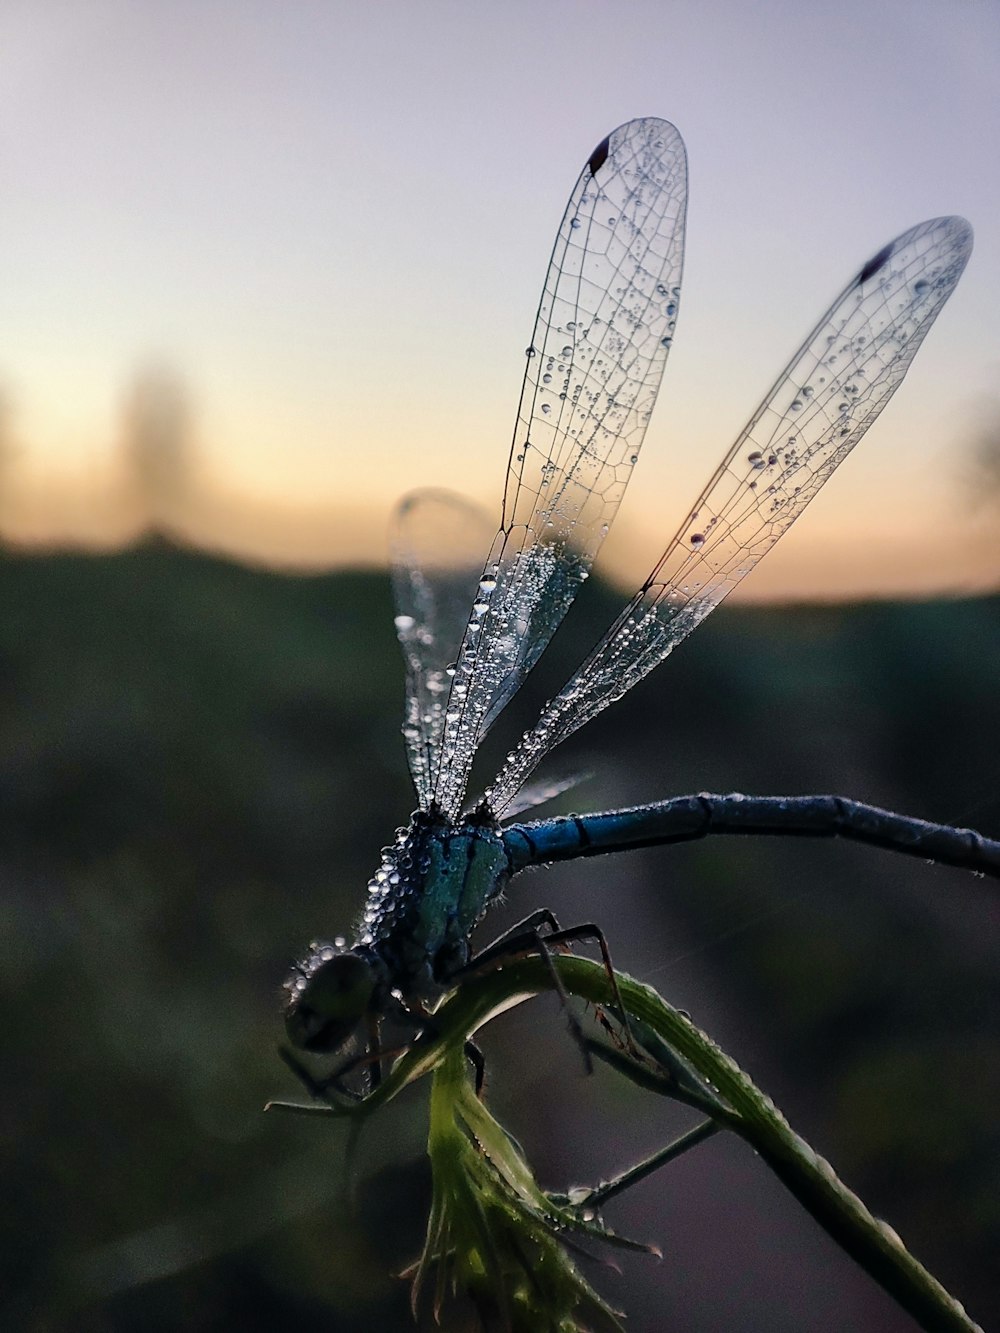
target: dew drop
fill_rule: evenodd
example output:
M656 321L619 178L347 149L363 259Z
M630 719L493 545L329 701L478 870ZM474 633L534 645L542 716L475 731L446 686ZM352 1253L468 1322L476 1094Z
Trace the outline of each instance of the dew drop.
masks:
M914 283L914 293L918 296L922 296L930 289L930 283L922 278Z
M699 547L704 543L705 539L704 534L700 533L695 533L690 536L690 544L694 547Z
M542 405L541 410L543 414L548 415L551 413L551 405L546 403Z
M532 346L526 347L525 353L526 357L530 359L536 355L536 349Z

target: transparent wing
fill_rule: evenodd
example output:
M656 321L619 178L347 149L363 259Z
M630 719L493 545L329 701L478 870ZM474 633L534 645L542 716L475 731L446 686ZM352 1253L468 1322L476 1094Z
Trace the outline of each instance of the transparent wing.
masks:
M735 442L648 579L595 650L510 755L487 798L494 812L503 812L541 757L632 687L678 645L755 565L802 511L874 421L901 382L926 333L956 285L971 252L972 230L963 219L948 216L923 223L900 235L866 264L811 332Z
M683 143L673 125L647 118L619 127L595 150L574 187L555 242L530 346L509 462L501 529L494 541L465 633L438 748L431 744L434 798L448 815L459 809L478 742L541 654L584 579L615 514L638 454L660 383L677 316L686 202L686 163Z
M391 574L396 613L395 625L406 666L406 700L403 729L409 766L420 805L425 808L431 800L431 756L436 752L444 724L444 706L482 570L483 555L493 536L495 520L470 502L447 491L427 489L405 496L396 509L390 533Z
M506 808L505 813L508 818L512 818L528 810L535 809L548 803L559 796L588 780L592 775L588 773L579 773L554 779L533 781L522 787L515 797Z

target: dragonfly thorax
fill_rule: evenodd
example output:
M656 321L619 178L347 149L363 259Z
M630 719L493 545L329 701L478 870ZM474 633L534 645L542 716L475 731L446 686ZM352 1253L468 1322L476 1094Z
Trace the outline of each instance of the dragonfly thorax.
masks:
M398 829L395 843L383 849L380 866L368 884L368 900L360 925L358 947L371 952L404 999L434 1000L447 988L450 977L470 960L469 936L492 900L501 893L512 871L495 818L482 808L456 824L435 808L414 813L407 829Z
M290 1038L299 1048L330 1051L342 1045L365 1016L385 1013L393 995L420 1005L435 1001L449 987L450 979L470 958L469 936L492 900L502 892L513 871L497 823L486 809L477 810L456 825L434 807L415 812L408 827L397 830L395 843L382 849L381 864L368 884L368 901L352 947L343 942L314 944L286 982L288 997L286 1022Z

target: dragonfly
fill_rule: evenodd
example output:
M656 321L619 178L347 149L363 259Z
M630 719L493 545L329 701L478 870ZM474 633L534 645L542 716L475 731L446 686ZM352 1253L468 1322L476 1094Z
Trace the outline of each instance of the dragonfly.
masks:
M335 1057L356 1050L377 1070L382 1024L404 1020L420 1031L441 999L473 969L589 934L607 948L595 926L562 931L550 912L540 910L477 955L470 941L473 931L517 874L529 866L750 826L773 832L795 806L729 798L677 798L632 809L511 823L536 800L526 782L554 748L638 683L706 618L794 522L884 409L960 277L972 249L972 227L954 215L921 222L885 245L857 271L803 341L724 456L652 571L592 652L511 750L483 796L467 799L472 765L481 742L536 663L590 572L637 461L675 334L681 293L687 189L686 151L679 132L666 120L643 117L616 128L590 155L574 186L557 232L529 345L508 462L500 528L478 546L469 507L442 492L418 492L400 504L393 534L395 624L406 667L404 741L419 806L381 855L354 938L314 942L286 980L286 1031L295 1049ZM831 797L834 808L802 807L805 831L829 830L891 845L895 816ZM949 860L948 832L925 825L904 849Z

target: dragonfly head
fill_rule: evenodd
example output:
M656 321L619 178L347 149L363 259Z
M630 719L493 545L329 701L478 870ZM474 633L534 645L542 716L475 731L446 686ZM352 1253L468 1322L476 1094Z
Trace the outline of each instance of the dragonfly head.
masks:
M304 960L296 964L284 985L287 997L285 1016L286 1030L289 1040L298 1049L322 1053L338 1051L350 1037L372 1007L379 985L378 973L373 959L362 949L348 949L342 944L328 944L315 942Z

